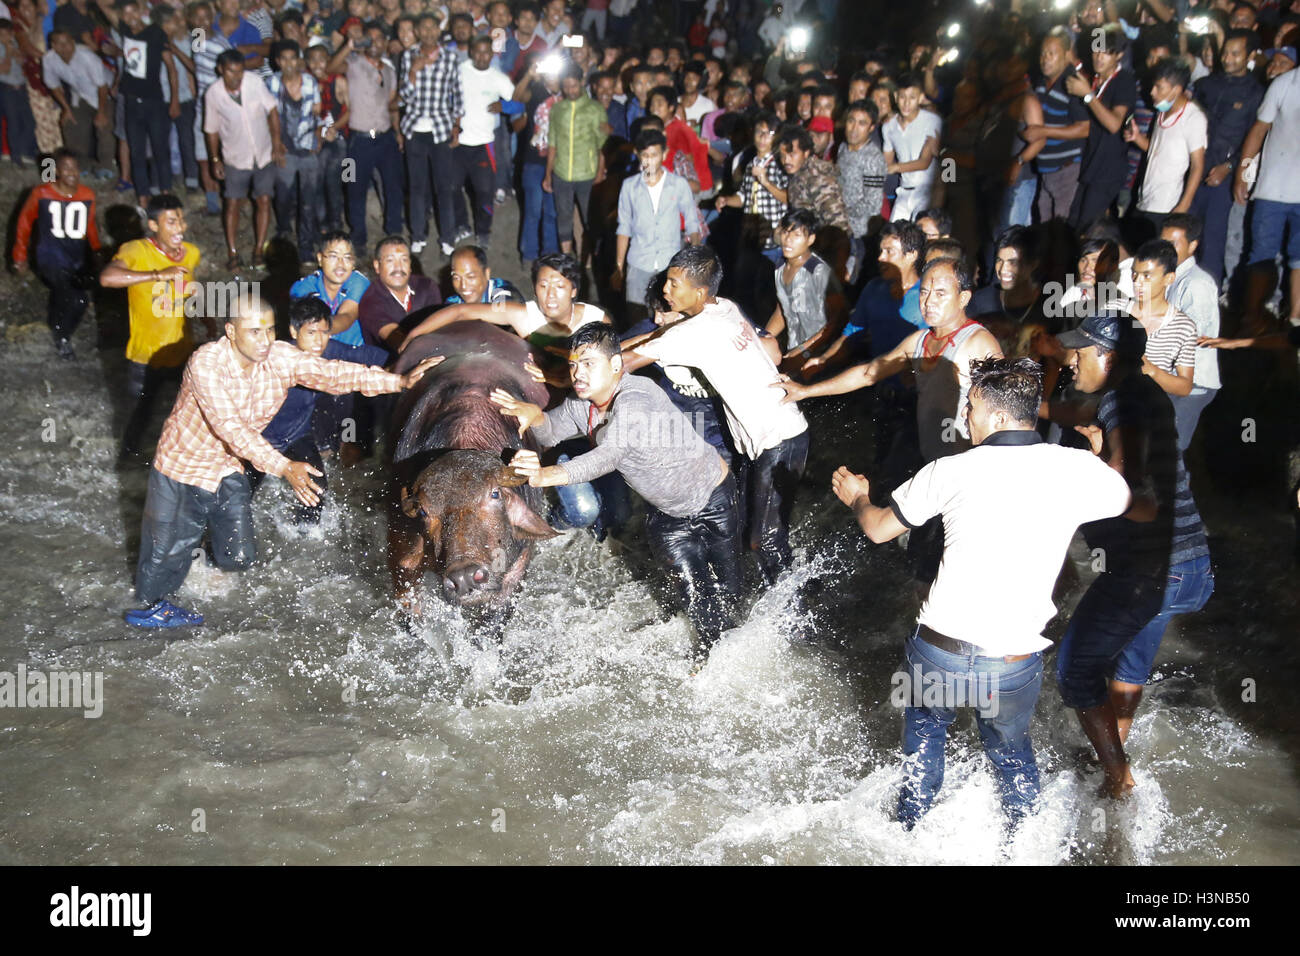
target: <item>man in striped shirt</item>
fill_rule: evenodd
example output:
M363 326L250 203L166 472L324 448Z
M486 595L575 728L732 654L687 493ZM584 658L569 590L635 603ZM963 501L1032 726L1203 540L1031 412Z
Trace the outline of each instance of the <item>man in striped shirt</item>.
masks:
M1038 208L1040 221L1047 222L1053 218L1067 218L1077 189L1083 148L1089 133L1089 112L1080 99L1067 92L1065 81L1078 70L1071 33L1065 27L1055 27L1045 37L1041 45L1040 64L1043 76L1035 91L1042 107L1044 124L1027 126L1022 136L1028 143L1046 140L1035 161L1040 180Z
M135 587L146 608L126 611L126 622L140 628L169 628L203 623L203 617L165 600L183 583L205 531L210 537L215 564L224 571L244 570L257 558L251 515L251 491L244 467L245 461L264 474L284 477L304 506L317 505L320 489L312 479L322 473L306 462L290 461L261 435L295 384L334 394L359 390L371 396L409 388L443 357L430 357L403 376L348 361L327 361L275 338L274 314L268 306L250 296L237 303L237 313L225 324L225 337L198 349L188 362L176 402L163 428L149 477Z

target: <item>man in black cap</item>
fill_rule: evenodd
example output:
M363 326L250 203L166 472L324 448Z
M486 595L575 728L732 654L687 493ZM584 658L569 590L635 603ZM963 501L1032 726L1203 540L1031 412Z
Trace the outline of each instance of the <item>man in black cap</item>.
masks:
M1207 542L1178 447L1173 405L1158 384L1141 371L1147 336L1133 319L1104 314L1086 319L1078 329L1059 336L1060 345L1071 351L1069 361L1078 391L1101 396L1094 425L1078 429L1088 436L1094 452L1124 477L1133 493L1132 505L1123 515L1082 526L1101 573L1078 603L1057 656L1057 676L1063 701L1074 708L1105 769L1104 795L1123 796L1134 784L1124 744L1166 626L1175 614L1198 611L1215 589Z
M1050 595L1067 549L1079 523L1120 514L1131 500L1125 481L1087 452L1044 443L1035 428L1042 388L1042 367L1028 359L986 358L970 362L971 385L962 410L975 448L933 461L893 492L886 507L872 505L867 479L840 467L831 482L839 499L853 509L861 528L874 543L884 543L941 515L945 536L942 562L906 646L907 672L894 675L894 703L904 708L904 781L898 804L898 818L909 830L934 802L943 781L945 734L959 707L973 707L985 749L996 770L1003 802L1012 827L1031 809L1039 791L1039 777L1028 729L1042 680L1043 628L1056 612Z

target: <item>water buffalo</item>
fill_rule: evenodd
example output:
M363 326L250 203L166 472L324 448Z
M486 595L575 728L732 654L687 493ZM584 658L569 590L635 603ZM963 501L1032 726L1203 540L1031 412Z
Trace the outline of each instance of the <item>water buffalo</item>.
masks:
M512 333L482 322L461 322L415 340L398 358L394 371L405 372L429 355L445 355L446 360L426 374L418 385L402 394L395 408L390 437L392 486L390 495L388 559L397 598L406 609L418 615L423 607L420 584L428 571L439 575L442 596L452 603L473 611L478 619L503 619L510 597L524 575L536 541L556 535L542 516L543 492L520 482L505 465L505 449L537 448L530 440L520 440L514 420L504 418L487 396L496 387L545 407L548 392L522 369L531 356L529 345Z

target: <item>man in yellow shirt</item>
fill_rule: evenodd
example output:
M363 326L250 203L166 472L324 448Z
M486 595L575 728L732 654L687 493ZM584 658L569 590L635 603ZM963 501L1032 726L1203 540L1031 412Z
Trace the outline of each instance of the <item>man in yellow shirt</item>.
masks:
M123 457L136 457L158 393L164 382L176 381L195 346L186 328L185 299L201 257L196 245L184 241L185 221L180 199L167 192L151 197L147 211L149 237L124 243L99 278L102 287L127 289L130 335L126 350L128 395L135 402L124 433L122 449Z

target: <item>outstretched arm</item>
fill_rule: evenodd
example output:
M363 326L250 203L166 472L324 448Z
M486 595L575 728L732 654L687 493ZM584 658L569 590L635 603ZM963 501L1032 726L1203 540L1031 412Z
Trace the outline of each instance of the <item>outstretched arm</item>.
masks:
M399 352L403 351L416 337L436 331L454 322L479 320L498 325L511 326L518 332L518 322L526 313L526 307L517 303L462 303L447 306L430 315L410 330L399 348Z

